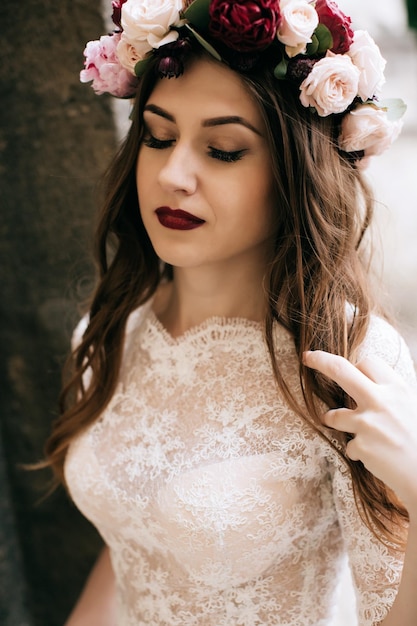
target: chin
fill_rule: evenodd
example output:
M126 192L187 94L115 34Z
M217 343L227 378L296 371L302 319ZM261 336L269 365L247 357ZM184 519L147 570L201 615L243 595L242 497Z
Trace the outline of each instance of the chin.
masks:
M164 264L170 265L177 268L182 268L186 269L200 266L204 263L201 257L197 258L189 258L191 257L179 254L170 254L165 251L160 253L156 250L157 255Z

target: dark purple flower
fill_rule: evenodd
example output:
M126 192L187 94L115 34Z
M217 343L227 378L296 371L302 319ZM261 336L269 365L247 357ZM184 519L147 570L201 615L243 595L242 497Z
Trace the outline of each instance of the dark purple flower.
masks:
M172 56L165 56L160 58L157 68L157 72L161 78L178 78L184 71L184 67L183 62L180 58Z
M169 43L155 50L156 53L160 58L157 68L158 73L161 78L178 78L184 71L184 60L191 47L189 40L186 38L179 38L177 41Z
M317 60L299 57L291 58L288 64L286 77L291 80L299 84L305 80L311 71L317 61Z

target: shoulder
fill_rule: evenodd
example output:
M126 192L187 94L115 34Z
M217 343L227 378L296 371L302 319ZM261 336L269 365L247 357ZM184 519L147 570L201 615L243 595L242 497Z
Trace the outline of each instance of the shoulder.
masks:
M408 347L398 330L384 319L374 314L371 316L366 336L358 351L358 360L368 357L375 356L382 359L402 376L410 381L415 381L416 376L414 364Z
M133 310L129 315L127 321L125 333L125 343L129 343L131 338L140 327L148 314L152 304L151 299L144 304ZM89 312L80 319L73 332L71 341L71 345L73 352L80 344L84 334L89 324L90 318Z
M152 299L146 302L135 309L129 314L127 321L125 333L125 342L129 343L131 339L136 333L140 328L144 322L148 317L152 307Z

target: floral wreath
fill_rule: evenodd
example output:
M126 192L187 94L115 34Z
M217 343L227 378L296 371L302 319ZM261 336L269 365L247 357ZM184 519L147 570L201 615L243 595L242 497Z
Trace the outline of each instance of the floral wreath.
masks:
M96 94L108 93L120 98L130 98L135 95L140 79L150 59L156 55L159 59L157 69L161 77L179 77L184 70L184 60L194 39L214 57L242 73L255 69L266 56L273 61L275 79L290 81L298 85L301 105L314 109L319 116L340 115L342 119L338 143L341 151L353 154L354 161L382 153L399 135L406 106L400 99L380 100L386 62L374 41L366 31L352 30L350 17L346 16L333 0L184 0L112 0L112 19L116 27L113 33L103 36L97 41L88 42L84 51L85 67L80 74L80 82L91 82Z

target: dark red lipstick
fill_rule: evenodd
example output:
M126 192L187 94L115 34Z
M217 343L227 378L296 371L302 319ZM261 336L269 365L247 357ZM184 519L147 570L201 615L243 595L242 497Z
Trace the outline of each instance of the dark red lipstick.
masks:
M163 206L165 207L159 207L155 212L159 221L164 227L176 230L191 230L197 228L206 222L205 221L187 212L180 209L172 209L169 207Z

